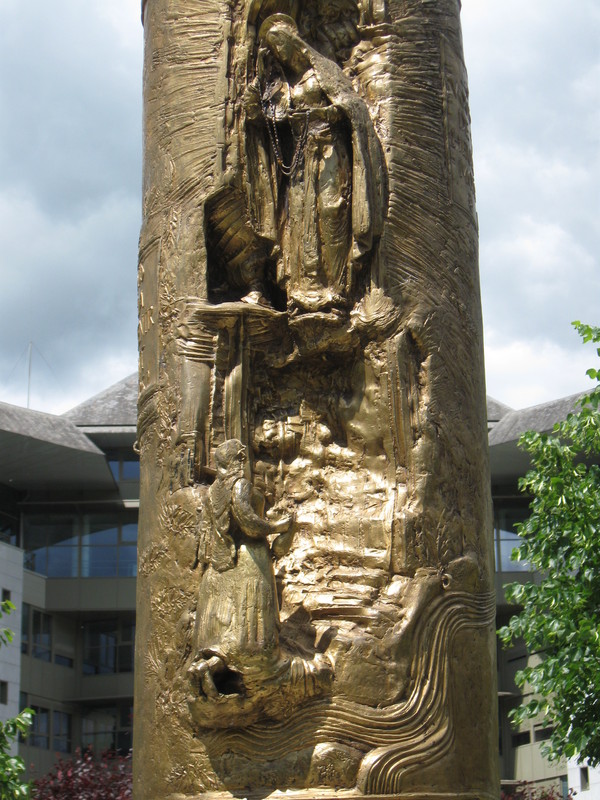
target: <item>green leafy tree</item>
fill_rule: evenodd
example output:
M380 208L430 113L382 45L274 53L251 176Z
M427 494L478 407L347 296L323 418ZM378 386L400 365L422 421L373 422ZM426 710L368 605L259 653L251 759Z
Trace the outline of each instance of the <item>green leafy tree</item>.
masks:
M555 426L551 435L529 432L521 437L520 443L531 455L532 468L520 482L520 489L532 497L529 519L517 527L522 542L513 554L514 559L527 562L540 576L538 583L510 584L505 587L507 599L523 609L498 632L505 646L523 638L529 653L539 653L542 661L517 673L516 682L534 695L511 713L515 725L542 714L554 728L542 751L552 761L564 756L586 760L593 766L600 764L600 465L600 370L591 369L586 373L597 383L592 391L580 400L577 410ZM574 322L574 326L585 342L600 344L600 328Z
M22 782L21 778L25 770L24 762L20 757L12 755L10 751L19 734L26 736L32 723L33 711L27 708L16 717L0 723L0 799L5 800L17 800L30 797L30 784ZM14 636L13 632L7 628L0 628L0 645L6 645L11 642ZM16 607L9 601L3 601L0 605L0 618L12 612Z

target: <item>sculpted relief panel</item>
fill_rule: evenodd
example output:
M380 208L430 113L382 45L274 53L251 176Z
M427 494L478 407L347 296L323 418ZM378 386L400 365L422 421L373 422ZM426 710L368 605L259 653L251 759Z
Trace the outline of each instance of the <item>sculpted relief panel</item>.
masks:
M493 601L490 572L489 501L477 253L466 84L456 0L145 0L145 216L140 243L140 394L138 439L142 467L135 720L135 797L144 800L289 794L301 797L382 795L490 800L496 796Z

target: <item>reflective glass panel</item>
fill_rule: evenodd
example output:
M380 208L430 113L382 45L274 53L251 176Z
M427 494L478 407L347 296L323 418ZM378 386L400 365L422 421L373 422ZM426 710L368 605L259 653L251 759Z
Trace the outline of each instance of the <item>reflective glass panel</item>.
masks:
M138 459L128 459L122 461L122 480L140 480L140 465Z
M121 545L119 549L119 560L118 573L120 577L135 577L137 573L137 548L135 545L131 546Z
M516 531L516 524L526 520L530 512L524 504L497 508L496 514L496 546L495 550L496 562L496 569L505 572L517 572L530 571L529 565L522 561L513 561L510 556L519 545L521 540Z
M68 753L71 751L71 715L65 712L59 711L53 711L53 740L52 748L55 752Z
M50 546L47 551L47 560L46 573L47 577L62 578L78 577L78 548L75 546L57 546Z
M83 673L88 675L97 674L111 674L116 672L117 664L117 649L118 633L116 620L107 620L109 621L92 622L84 624L83 663Z
M49 710L41 707L31 706L35 712L30 730L29 736L27 742L32 746L47 749L49 748Z
M125 673L134 672L134 646L131 644L123 644L119 646L118 672Z
M25 552L24 557L24 568L43 575L46 575L47 567L47 551L45 547L42 548Z
M118 540L118 530L116 521L113 517L110 521L90 520L89 527L89 532L82 535L82 545L102 545L117 544Z
M51 659L52 638L51 633L51 617L43 612L37 610L33 610L32 615L32 646L31 653L34 658L49 662Z
M113 547L100 546L98 547L82 547L81 564L81 573L82 577L115 577L117 574L117 557L118 547Z
M138 527L137 522L123 524L121 528L121 541L126 542L137 542L138 531Z

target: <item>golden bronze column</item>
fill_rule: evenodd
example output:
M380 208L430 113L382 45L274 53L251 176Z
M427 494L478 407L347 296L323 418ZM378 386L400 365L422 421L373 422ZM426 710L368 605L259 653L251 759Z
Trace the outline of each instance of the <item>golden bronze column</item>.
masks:
M138 438L141 472L134 750L135 800L286 796L302 798L385 796L415 800L495 800L498 796L492 536L475 206L466 74L462 53L459 0L145 0L143 223L140 242L139 297L140 386Z

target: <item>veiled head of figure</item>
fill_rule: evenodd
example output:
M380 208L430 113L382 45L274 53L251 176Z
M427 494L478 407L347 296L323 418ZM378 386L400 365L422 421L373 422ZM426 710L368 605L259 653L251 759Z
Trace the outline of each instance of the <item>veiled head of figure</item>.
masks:
M229 439L216 448L214 456L215 462L218 472L223 473L237 473L243 471L247 458L246 447L238 439Z
M278 13L288 14L291 18L296 18L299 8L304 6L304 0L251 0L248 9L248 23L259 28L264 20L271 15Z
M303 54L305 46L299 34L297 25L293 18L285 14L277 13L269 16L262 24L259 31L259 42L273 53L277 60L284 65L299 69L306 66Z

